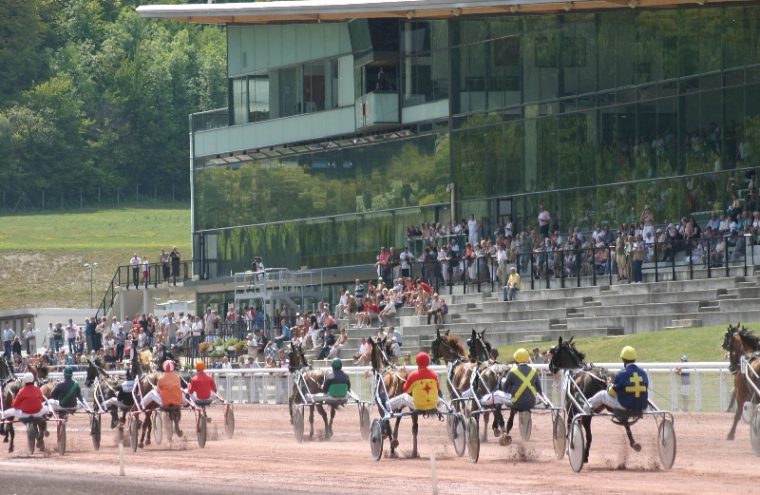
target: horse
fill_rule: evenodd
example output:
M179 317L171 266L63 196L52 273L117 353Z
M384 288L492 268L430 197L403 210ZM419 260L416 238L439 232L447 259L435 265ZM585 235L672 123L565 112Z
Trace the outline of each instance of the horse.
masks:
M43 362L33 363L28 363L28 370L33 374L42 394L46 399L50 399L56 384L48 379L50 369L48 365Z
M131 365L131 373L135 380L139 382L140 392L143 397L154 388L158 380L158 376L153 367L153 357L151 351L146 349L140 352L134 352L132 356ZM157 407L155 403L144 409L145 419L142 423L140 438L138 444L140 448L151 444L152 424L152 415ZM179 424L180 414L169 415L174 424L175 430L179 437Z
M582 397L576 395L576 399L582 406L586 399L607 388L608 384L614 382L614 374L605 368L597 367L585 363L585 354L576 348L572 337L566 341L559 337L558 345L550 349L551 358L548 369L555 374L561 370L568 370L567 379L572 379ZM624 427L631 448L637 452L641 450L641 446L634 439L630 428L641 416L635 415L628 416L618 411L613 411L613 422ZM586 440L583 456L583 462L587 464L592 440L591 425L592 415L588 414L581 417L581 422L585 432ZM584 412L577 409L571 400L565 400L568 431L574 416Z
M86 372L85 386L90 387L95 386L93 393L93 410L99 410L99 405L114 397L118 394L119 381L107 373L99 359L93 361L88 359L88 366ZM111 427L113 429L119 424L118 407L114 405L110 409L110 413L112 418ZM128 411L126 409L122 411L121 424L126 423L126 415Z
M14 398L21 386L11 367L4 358L0 358L0 399L2 399L0 406L4 409L10 408ZM15 432L12 422L6 424L0 423L0 434L4 435L3 443L9 443L9 453L14 452L14 446Z
M477 362L477 374L473 380L473 388L476 394L480 397L499 388L500 381L508 372L511 366L490 360L492 345L484 339L486 329L479 333L473 329L471 337L466 342L468 346L468 356L471 361ZM494 420L491 426L495 437L500 437L504 426L504 420L501 411L501 405L497 405L494 414ZM481 442L487 442L487 428L490 412L484 412L483 431L481 435Z
M431 344L431 358L433 362L439 362L441 358L447 363L448 369L448 378L447 383L451 399L461 399L466 397L470 387L470 381L473 370L477 367L477 364L466 359L464 355L464 349L460 338L456 336L449 336L449 329L443 334L440 333L440 329L436 329L436 337ZM462 402L458 400L454 402L455 409L460 413L462 408Z
M746 381L750 378L741 373L741 357L745 358L757 376L760 376L760 344L760 338L739 323L734 327L729 324L722 346L724 350L729 351L730 370L734 375L736 410L731 428L727 436L727 440L734 440L737 425L747 401L756 402L758 398L754 396L754 391ZM758 385L756 379L754 384Z
M311 394L316 394L321 393L326 377L325 371L311 369L306 360L304 350L300 344L291 345L288 355L289 371L292 374L300 370L303 381L294 380L293 389L289 401L290 420L292 425L295 407L303 403L303 396ZM312 439L314 435L314 412L315 408L323 419L325 431L324 435L326 440L331 438L333 434L332 427L336 406L331 405L331 412L329 420L323 404L311 402L309 405L310 413L309 417L310 429L309 438Z
M369 336L368 341L370 345L370 360L375 380L382 379L384 388L380 389L381 395L378 399L386 403L390 399L403 393L403 386L409 374L408 370L404 367L398 368L390 361L385 351L387 338L376 340ZM398 438L398 431L401 417L396 417L395 427L391 430L389 422L383 422L384 433L390 440L390 457L397 457L396 449L399 445ZM417 417L413 414L413 456L417 457ZM385 415L384 408L378 404L378 409L381 416ZM382 395L387 392L387 396Z

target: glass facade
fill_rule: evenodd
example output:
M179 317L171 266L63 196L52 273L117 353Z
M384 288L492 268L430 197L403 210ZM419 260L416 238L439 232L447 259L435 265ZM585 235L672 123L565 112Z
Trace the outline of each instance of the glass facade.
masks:
M534 224L539 202L557 212L562 230L574 224L588 230L597 222L620 222L637 218L645 204L652 204L658 224L691 213L726 209L728 182L744 184L743 169L757 166L760 153L760 6L708 6L673 9L621 9L592 13L534 16L459 17L444 21L399 21L399 82L403 107L448 99L450 115L446 125L417 124L414 138L315 152L303 151L286 158L258 159L236 168L206 167L195 169L195 231L217 229L220 260L249 260L253 254L269 257L271 266L314 267L371 262L379 245L404 245L406 225L439 220L442 205L450 201L446 186L454 183L459 217L475 213L487 224L496 224L499 200L509 199L519 228ZM296 81L305 82L308 64L304 64ZM323 90L319 84L310 91L321 96Z

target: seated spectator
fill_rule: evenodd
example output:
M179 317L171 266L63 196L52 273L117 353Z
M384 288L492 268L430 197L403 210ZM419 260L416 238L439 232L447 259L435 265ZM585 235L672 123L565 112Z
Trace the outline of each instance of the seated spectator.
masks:
M427 324L430 325L431 323L431 318L433 318L435 326L443 323L443 304L439 295L435 293L430 304L430 306L427 312Z
M328 354L327 358L332 359L339 356L340 351L346 344L348 340L348 336L345 328L342 328L335 342L332 346Z
M371 356L371 346L365 337L362 337L360 345L358 351L354 356L355 361L357 366L363 366L368 364L370 360Z

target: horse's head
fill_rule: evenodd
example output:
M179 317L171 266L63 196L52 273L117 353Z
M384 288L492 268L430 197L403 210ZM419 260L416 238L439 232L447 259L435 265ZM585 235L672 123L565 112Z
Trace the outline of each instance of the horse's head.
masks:
M92 387L93 384L98 375L98 371L95 363L91 360L87 358L88 366L86 372L85 386Z
M490 354L492 348L489 342L484 339L485 330L479 333L477 333L473 328L472 335L467 341L469 352L469 356L470 360L480 362L485 362L489 360Z
M307 364L304 351L301 344L291 344L290 348L288 352L288 367L290 372L293 373L297 370L304 368Z
M8 380L14 376L12 369L4 357L0 359L0 379L4 384Z
M29 365L29 368L35 377L35 381L39 383L43 382L47 379L50 369L46 364L41 362L33 365Z
M559 337L558 344L549 350L551 357L549 364L549 370L554 373L561 369L577 369L582 367L585 359L585 354L577 350L573 341L573 337L566 341Z
M729 355L729 371L734 373L739 369L741 357L744 353L742 341L740 334L743 328L739 322L735 327L729 324L723 340L722 347Z
M436 329L436 337L431 344L431 360L434 362L438 362L442 359L448 362L464 358L464 350L461 341L458 337L449 335L449 329L443 334L441 334L440 329Z
M373 370L378 371L387 367L390 363L385 351L385 338L377 340L369 336L368 341L370 345L370 361Z

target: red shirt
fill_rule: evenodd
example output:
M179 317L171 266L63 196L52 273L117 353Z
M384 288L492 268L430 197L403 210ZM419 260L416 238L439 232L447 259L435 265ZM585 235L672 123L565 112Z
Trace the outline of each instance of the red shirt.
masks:
M195 393L195 396L200 400L206 400L210 398L213 391L216 391L216 385L214 379L209 375L203 372L198 372L192 377L187 391L191 394Z
M433 294L433 290L432 289L428 284L424 282L420 282L418 285L419 289L420 288L429 295L431 295Z
M31 385L26 385L20 389L13 402L12 406L17 409L26 414L36 414L42 409L44 398L39 388L33 384Z

